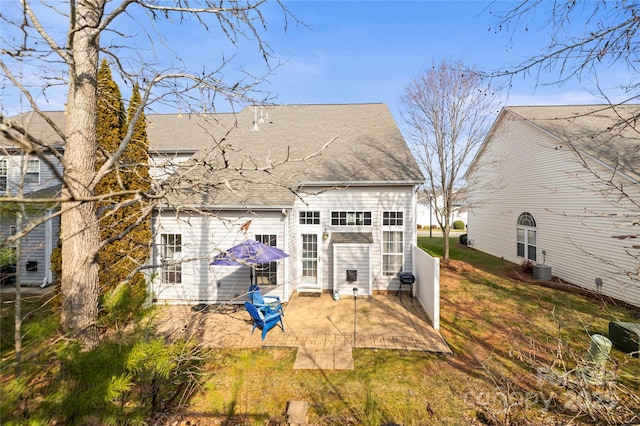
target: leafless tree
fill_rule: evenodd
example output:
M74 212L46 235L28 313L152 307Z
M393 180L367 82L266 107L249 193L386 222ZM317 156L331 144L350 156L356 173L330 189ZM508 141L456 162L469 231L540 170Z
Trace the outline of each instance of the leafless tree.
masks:
M550 84L562 83L575 78L586 83L598 85L598 75L612 68L623 67L628 71L629 81L619 81L621 90L628 95L626 101L637 99L639 84L636 78L640 48L640 38L638 37L640 5L637 1L611 2L602 1L588 2L582 1L560 2L547 2L543 0L523 1L507 7L499 2L494 2L491 12L498 19L494 28L498 31L506 31L515 36L517 32L542 31L550 35L547 44L539 47L540 53L510 68L496 71L493 75L510 76L525 74L540 79L544 77L543 72L549 72L556 80L544 82ZM537 16L546 16L544 20L533 25ZM596 91L605 97L608 95L596 87Z
M135 123L144 108L149 108L158 103L180 105L181 110L212 111L219 99L230 102L256 100L259 78L245 73L229 82L222 80L222 70L230 63L222 54L218 65L212 69L189 70L181 64L179 54L175 54L171 64L157 62L157 56L145 57L137 44L150 39L149 49L161 49L166 52L170 42L162 33L164 25L181 25L198 26L210 37L218 33L234 45L250 39L261 57L270 64L271 54L269 46L262 40L267 23L262 10L268 6L266 0L228 1L199 0L193 1L163 2L152 0L124 0L117 2L102 0L73 0L67 3L22 1L6 6L1 17L3 29L0 66L4 91L19 94L12 106L26 102L26 109L34 111L47 121L64 143L64 155L58 156L64 168L60 215L61 219L62 260L61 290L62 294L61 324L64 331L78 335L88 348L94 346L98 339L95 323L98 311L98 266L96 255L101 244L94 190L96 183L114 167L131 139ZM115 72L129 84L140 84L142 101L118 150L96 171L97 74L100 54L116 64ZM7 106L5 102L0 122L2 133L29 154L38 155L50 149L46 142L30 138L28 129L11 122L5 115ZM57 125L44 114L49 97L54 97L61 87L66 87L66 128ZM278 2L286 21L290 16L286 8ZM137 194L142 197L153 197L159 194ZM70 7L65 11L59 9L64 3ZM221 45L212 41L214 50Z
M400 102L402 117L408 127L407 135L415 156L426 175L427 181L424 191L432 205L436 205L435 215L444 235L444 262L449 262L449 236L452 214L458 195L464 187L463 175L476 150L482 142L498 108L499 93L476 69L467 67L460 61L443 60L413 79L404 89Z

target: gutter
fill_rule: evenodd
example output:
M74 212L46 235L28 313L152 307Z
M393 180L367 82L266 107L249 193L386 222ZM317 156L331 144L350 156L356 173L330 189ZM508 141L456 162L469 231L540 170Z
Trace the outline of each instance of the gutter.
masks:
M408 185L419 185L424 183L424 180L406 180L394 181L384 180L382 181L320 181L300 182L298 187L309 187L320 186L324 187L328 186L332 187L339 186L353 187L354 186L385 186Z
M162 204L155 207L155 210L189 210L187 209L198 210L216 211L225 210L240 210L244 211L251 210L274 211L292 210L294 206L290 205L275 206L271 205L267 206L259 205L215 205L217 206L209 205L191 204L178 206L166 204Z

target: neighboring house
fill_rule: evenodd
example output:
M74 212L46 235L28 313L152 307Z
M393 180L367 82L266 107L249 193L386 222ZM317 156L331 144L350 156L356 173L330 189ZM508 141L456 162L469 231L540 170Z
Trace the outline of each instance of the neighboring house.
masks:
M435 202L430 202L428 198L424 192L418 192L416 220L418 226L424 229L429 229L429 227L439 227L435 210L437 209L441 209L444 204L442 195L437 196ZM462 200L455 200L453 206L450 222L450 225L453 230L453 223L458 220L463 222L466 227L468 220L468 215L466 201Z
M518 264L528 260L535 264L544 264L551 268L552 275L571 283L640 307L640 285L638 273L640 248L637 242L640 193L640 141L635 124L640 105L629 105L612 108L606 105L556 106L506 107L502 110L467 172L469 210L468 239L474 248ZM624 126L619 126L621 118L631 120Z
M63 168L57 158L62 152L62 141L46 130L47 125L32 114L25 114L21 123L23 127L28 128L35 134L47 133L49 146L43 157L28 154L0 134L0 247L4 246L3 241L14 234L21 225L25 226L31 221L40 217L53 217L37 226L21 239L21 252L19 270L22 284L30 286L50 284L53 279L50 266L50 257L53 249L57 243L59 228L59 217L53 215L57 210L55 203L45 204L24 204L24 217L19 219L16 205L1 202L2 196L16 196L20 193L27 198L54 198L59 196L61 188L59 178ZM12 270L18 269L17 243L7 247L12 253ZM64 123L61 113L55 120Z
M153 272L149 275L155 300L172 303L216 302L242 298L252 281L287 300L293 291L306 292L336 291L349 295L356 286L362 296L398 288L398 271L413 271L412 250L416 240L416 192L424 179L388 108L382 104L353 104L349 105L296 105L247 108L236 114L148 114L147 136L150 144L151 172L161 185L169 189L162 205L155 210L152 220L154 237ZM247 238L255 239L283 248L291 257L255 268L210 265L211 257ZM48 141L55 136L44 130L39 136ZM59 119L64 120L63 113L47 113Z

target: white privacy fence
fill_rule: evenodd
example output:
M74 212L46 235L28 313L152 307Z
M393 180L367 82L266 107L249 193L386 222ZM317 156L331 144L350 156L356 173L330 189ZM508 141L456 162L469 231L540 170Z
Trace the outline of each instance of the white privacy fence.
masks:
M416 280L414 284L414 288L415 296L431 320L435 330L439 330L440 322L440 259L431 256L413 244L412 251L413 257L414 273Z

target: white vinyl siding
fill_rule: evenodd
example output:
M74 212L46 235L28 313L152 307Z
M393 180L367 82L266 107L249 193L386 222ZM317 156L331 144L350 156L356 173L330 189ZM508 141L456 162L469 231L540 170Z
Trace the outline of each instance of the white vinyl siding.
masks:
M185 162L191 158L195 152L178 153L176 152L151 153L149 160L149 174L151 178L157 181L163 181L177 170L181 163Z
M316 188L317 195L307 196L296 202L297 211L321 210L321 226L320 233L326 233L327 238L320 241L322 252L320 256L322 286L325 291L331 291L334 287L334 278L343 279L344 271L335 271L332 259L336 256L335 249L336 245L332 244L332 235L344 232L371 234L374 240L369 249L372 264L369 273L371 277L371 291L383 291L397 288L396 274L389 276L383 274L383 237L382 232L383 212L403 212L402 224L392 230L402 232L402 243L401 253L397 253L396 259L402 256L399 269L405 271L413 271L411 248L415 242L416 234L414 213L415 187L411 185L405 186L373 187L353 187L346 189ZM332 225L332 212L371 212L371 224L353 225ZM301 270L294 270L293 277L301 276Z
M362 273L368 276L368 291L396 289L397 285L396 277L384 276L382 270L382 223L383 211L403 212L402 224L394 227L393 231L402 232L402 260L397 269L412 271L411 245L415 243L414 213L415 187L409 185L385 188L351 188L344 190L320 187L315 195L302 196L291 210L279 208L268 211L254 211L250 214L234 210L222 210L209 217L193 214L182 219L176 218L175 212L169 211L154 215L153 226L158 233L182 234L182 284L162 284L159 269L152 282L151 289L156 300L168 303L194 303L220 301L241 302L245 300L251 278L251 268L247 266L213 266L209 264L213 256L249 238L261 235L275 235L278 247L286 251L291 256L277 262L277 286L271 289L270 293L287 299L294 290L304 288L302 281L303 273L318 275L322 291L334 288L334 266L332 261L336 245L331 244L331 234L345 232L365 233L373 236L373 243L358 246L367 252L370 265L357 264L359 282ZM331 226L331 211L336 212L371 212L371 225ZM301 234L316 235L318 245L317 264L305 263L301 259L304 243ZM305 221L310 220L311 224L300 225L300 214L302 212L319 212L319 224L315 214L304 214ZM248 219L252 220L248 236L239 229ZM156 240L156 256L160 257L160 236ZM344 279L345 271L336 271L337 277Z
M288 217L280 210L269 212L262 212L257 216L235 211L220 211L209 217L202 215L192 214L182 219L176 217L175 212L169 211L156 214L153 219L153 227L161 234L182 234L182 245L181 284L163 283L158 269L150 286L155 300L176 304L224 301L239 303L247 299L246 295L251 281L252 272L250 266L216 266L210 265L213 256L247 239L260 235L276 236L278 247L290 253L288 247L280 242L286 242L285 224ZM278 261L277 278L278 288L265 289L270 293L283 297L283 287L279 283L286 283L288 258ZM239 228L250 219L252 220L248 236ZM156 256L161 257L161 241L159 235L155 242Z
M8 155L4 156L0 156L0 191L3 192L7 191L12 194L16 194L21 180L24 186L22 190L26 193L54 186L60 184L56 174L62 173L62 167L58 160L52 155L47 155L47 162L43 163L40 159L29 158L21 155ZM24 160L24 170L25 174L24 179L21 179ZM49 166L49 162L55 166L55 171ZM1 188L4 184L5 188Z
M21 240L21 255L20 259L21 284L28 286L40 286L45 278L50 276L50 253L48 250L58 238L57 233L59 218L53 218L48 221L37 225L25 236ZM12 216L4 216L0 214L0 242L10 235L16 234L16 219ZM23 227L26 228L31 220L38 220L42 216L46 215L47 211L43 209L35 214L30 215L25 218ZM11 246L15 252L17 246L14 242Z
M371 273L370 268L371 260L370 255L371 245L347 244L339 244L334 247L334 259L336 274L334 278L336 283L333 290L338 292L343 298L352 297L353 293L353 288L357 288L360 296L371 295Z
M545 263L552 267L552 275L594 291L598 290L595 282L598 277L603 280L602 293L640 306L640 286L624 273L637 269L637 260L627 254L629 243L613 237L626 232L629 217L637 216L637 209L622 200L605 200L603 187L576 159L575 153L562 142L508 113L501 120L486 143L484 149L468 175L470 208L469 213L468 238L474 248L517 264L522 261L515 249L517 234L514 228L521 212L530 212L535 218L537 227L536 244L538 252L545 250ZM640 185L624 181L624 186L633 199L640 199ZM599 164L590 164L596 170L601 170ZM611 175L610 171L602 170L603 175Z

